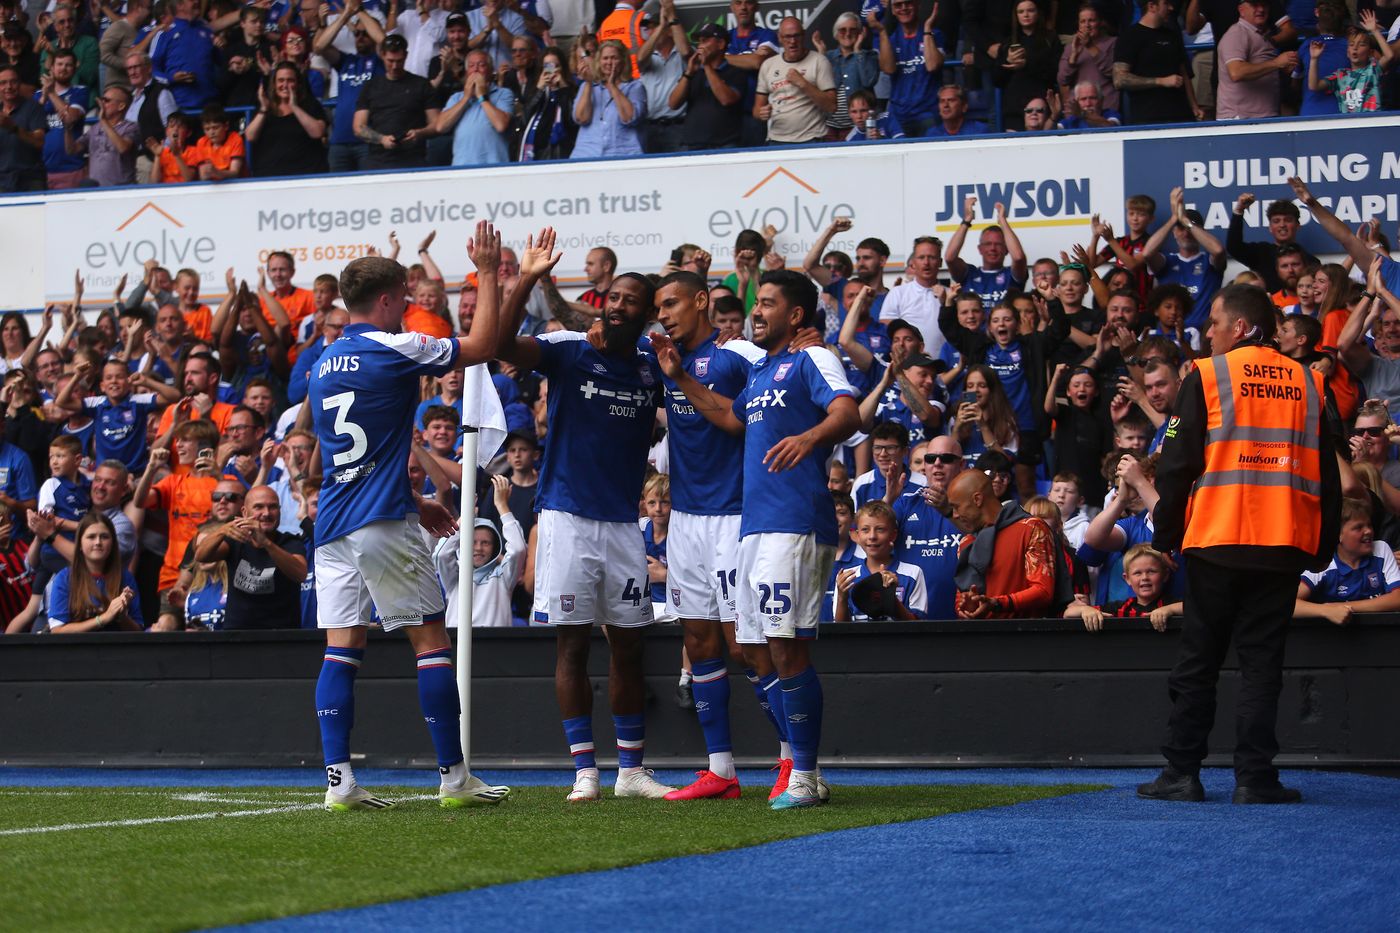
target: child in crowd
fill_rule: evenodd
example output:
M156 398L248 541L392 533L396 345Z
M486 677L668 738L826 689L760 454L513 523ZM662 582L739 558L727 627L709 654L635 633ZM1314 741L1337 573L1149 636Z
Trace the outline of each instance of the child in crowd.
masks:
M508 508L510 482L503 476L494 474L491 478L492 497L498 511L503 516L500 532L489 519L478 518L473 531L472 554L473 576L472 627L507 627L512 626L511 597L522 568L526 552L526 540L523 530ZM447 596L446 618L448 627L457 627L460 611L458 604L458 533L439 541L434 551L434 563Z
M723 339L741 339L743 335L745 312L743 301L732 295L722 295L714 298L712 291L711 321L719 331Z
M1097 376L1092 368L1061 363L1056 366L1044 400L1044 410L1054 418L1053 445L1058 469L1087 477L1090 481L1077 491L1091 501L1100 501L1107 489L1100 478L1099 465L1102 454L1113 442L1113 431L1110 420L1101 404Z
M1359 14L1360 26L1349 29L1347 44L1347 68L1339 69L1324 77L1320 75L1318 62L1324 52L1323 42L1312 42L1309 47L1308 88L1316 93L1330 93L1335 95L1340 113L1349 114L1377 111L1381 105L1381 90L1385 72L1393 61L1394 54L1384 34L1379 30L1375 10L1364 10Z
M846 137L846 141L868 141L900 138L905 135L901 126L886 113L877 114L877 98L871 90L863 88L852 93L849 99L848 111L853 126Z
M1092 605L1078 600L1065 609L1064 618L1081 618L1088 632L1101 632L1105 617L1122 618L1147 617L1155 631L1164 632L1168 618L1182 614L1183 604L1179 601L1168 602L1166 594L1167 584L1171 576L1171 568L1165 556L1147 543L1140 543L1128 549L1123 559L1123 577L1131 593L1124 598L1099 605Z
M214 631L222 629L227 607L228 577L227 562L223 560L194 561L194 569L185 603L185 630ZM201 535L216 533L223 525L215 522L202 529Z
M230 131L230 118L219 104L210 104L203 109L201 117L204 135L192 148L193 164L201 181L216 181L241 177L246 174L246 151L242 135Z
M1201 348L1201 332L1196 328L1186 326L1185 321L1194 304L1194 300L1187 287L1177 284L1158 285L1149 294L1146 301L1146 309L1156 320L1156 324L1146 332L1146 336L1160 336L1170 340L1184 351L1184 355L1191 357L1199 355Z
M181 268L176 275L174 289L178 299L178 309L184 319L186 332L196 339L207 343L212 340L212 328L213 314L209 307L199 301L201 282L200 274L191 268Z
M1077 550L1082 543L1090 521L1084 506L1088 498L1080 491L1082 487L1078 474L1063 471L1056 474L1053 478L1048 499L1058 507L1061 527L1067 541Z
M1277 331L1277 338L1280 350L1284 355L1310 366L1314 362L1328 358L1317 349L1322 337L1322 325L1316 318L1300 314L1287 316Z
M855 566L839 570L835 579L834 621L870 621L872 616L858 608L853 591L864 580L872 576L880 576L885 589L893 588L896 605L885 606L893 619L903 621L917 620L927 613L927 593L922 570L913 564L895 561L892 556L898 526L893 509L884 501L876 500L865 504L855 513L855 538L865 553L865 559Z
M1342 522L1336 554L1323 572L1303 572L1299 585L1295 616L1325 618L1337 624L1345 624L1353 613L1393 612L1400 608L1400 567L1390 546L1374 538L1370 505L1362 500L1344 499L1341 511Z
M53 542L60 536L71 543L83 516L90 509L90 482L79 470L82 453L80 441L69 435L58 435L50 444L48 457L50 476L39 486L37 506L39 512L53 514L55 530L50 538L31 544L27 563L33 573L31 595L26 607L11 621L18 631L28 631L40 614L46 588L50 580L70 565L72 546L65 548L67 555L60 553Z
M198 177L199 155L190 142L195 132L191 119L186 115L178 111L170 114L166 122L166 134L164 140L149 138L145 141L145 147L155 161L152 182L160 184L190 182Z
M648 478L643 487L643 509L645 516L640 522L646 549L649 591L656 622L677 622L678 618L668 599L667 588L667 551L666 544L671 508L669 476L663 473L657 473Z
M97 425L94 437L95 457L99 462L106 459L119 459L133 474L143 470L147 461L145 426L146 418L159 404L158 396L171 403L179 401L181 393L173 387L153 379L145 372L130 374L124 361L112 359L101 366L100 397L75 397L82 389L94 367L84 359L76 365L73 379L64 384L54 402L55 407L73 415L86 410L92 413ZM134 386L146 388L147 392L133 393Z
M1036 495L1030 498L1023 505L1023 509L1032 516L1045 521L1055 537L1056 546L1060 551L1064 560L1064 566L1070 573L1072 590L1076 596L1088 597L1091 592L1091 581L1087 566L1080 561L1075 553L1076 547L1069 542L1065 536L1060 507L1048 497Z
M821 617L822 622L833 622L836 588L836 578L842 570L857 567L866 557L854 538L855 524L855 504L849 493L832 489L838 533L836 554L829 577ZM845 470L844 465L835 464Z
M1104 237L1106 245L1099 253L1097 258L1099 263L1113 262L1131 272L1130 287L1142 300L1146 298L1153 284L1153 277L1147 263L1141 259L1149 238L1148 227L1156 213L1156 204L1154 199L1144 193L1128 197L1125 203L1125 217L1127 232L1124 236L1113 239L1111 227L1101 223L1096 215L1092 221L1093 238ZM1110 290L1117 289L1110 283Z
M936 377L943 386L945 397L949 399L961 398L965 390L966 365L962 355L951 342L944 341L937 356L948 368ZM958 324L970 332L984 333L985 323L985 312L982 296L970 291L961 291L954 297L954 306Z
M1100 567L1095 604L1102 606L1112 601L1120 601L1130 597L1130 586L1123 574L1123 558L1135 544L1150 543L1152 538L1151 511L1158 499L1154 484L1157 455L1142 458L1129 454L1120 456L1115 470L1116 494L1106 503L1103 511L1092 520L1086 532L1084 543L1078 551L1080 557L1087 565Z

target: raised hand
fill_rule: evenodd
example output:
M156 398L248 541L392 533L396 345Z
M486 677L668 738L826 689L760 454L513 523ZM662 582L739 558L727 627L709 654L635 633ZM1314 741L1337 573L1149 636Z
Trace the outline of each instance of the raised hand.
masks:
M467 248L468 256L480 274L495 274L499 266L501 250L501 235L488 220L478 221L475 236L468 241Z
M665 334L657 333L650 336L653 349L656 354L659 365L665 375L673 380L678 380L684 371L679 352L671 338Z
M969 224L973 223L975 219L975 212L977 199L975 195L967 195L964 200L962 219Z
M522 275L541 276L547 275L562 258L562 252L555 254L556 232L553 227L545 227L539 233L537 238L532 236L527 239L527 243L520 255L520 267Z

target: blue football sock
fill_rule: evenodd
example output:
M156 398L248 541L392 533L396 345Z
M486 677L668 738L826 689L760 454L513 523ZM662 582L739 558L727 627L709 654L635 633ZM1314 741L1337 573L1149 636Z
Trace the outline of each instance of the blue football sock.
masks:
M633 768L642 766L644 739L644 716L640 714L613 715L617 739L619 768Z
M583 716L570 719L563 720L563 727L576 770L589 769L596 769L595 749L592 731L591 717Z
M816 670L811 666L794 677L782 680L783 707L787 724L788 738L793 750L794 771L815 771L821 731L823 696Z
M440 768L448 768L464 760L460 732L460 709L456 681L452 665L452 648L446 647L418 654L417 662L420 705L435 747Z
M349 737L353 725L354 705L354 681L364 654L362 649L327 647L315 692L315 700L323 747L324 763L328 766L349 762Z
M697 715L704 737L708 753L732 752L730 725L728 712L730 693L727 665L721 658L701 661L692 661L692 688Z
M775 672L764 679L761 685L766 701L763 706L777 732L780 743L788 743L790 739L790 733L785 714L785 699L780 678Z

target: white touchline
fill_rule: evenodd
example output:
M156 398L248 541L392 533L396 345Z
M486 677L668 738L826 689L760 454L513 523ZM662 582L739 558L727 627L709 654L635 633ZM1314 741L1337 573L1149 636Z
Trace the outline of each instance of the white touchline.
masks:
M228 818L265 815L320 809L323 803L310 804L286 804L279 806L227 812L213 812L172 816L128 819L85 823L76 823L0 830L0 836L37 834L100 828L126 827L220 818ZM397 798L398 801L413 801L437 799L436 795L415 795Z

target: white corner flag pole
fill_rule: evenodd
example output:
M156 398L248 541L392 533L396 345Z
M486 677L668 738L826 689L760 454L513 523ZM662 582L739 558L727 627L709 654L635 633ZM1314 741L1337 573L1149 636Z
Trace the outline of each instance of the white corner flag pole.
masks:
M468 413L476 411L476 400L470 397L474 390L473 379L464 379L463 415L461 504L459 524L457 597L458 601L457 636L455 662L460 708L460 735L466 767L471 770L471 688L472 622L474 585L472 556L476 510L478 427L467 423Z

